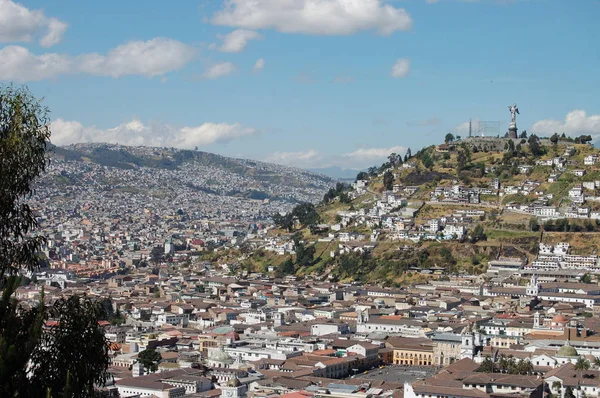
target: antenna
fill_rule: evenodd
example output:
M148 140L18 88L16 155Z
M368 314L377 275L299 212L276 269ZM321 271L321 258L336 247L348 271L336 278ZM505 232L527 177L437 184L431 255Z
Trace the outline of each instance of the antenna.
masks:
M472 137L472 122L470 118L469 123L469 137Z

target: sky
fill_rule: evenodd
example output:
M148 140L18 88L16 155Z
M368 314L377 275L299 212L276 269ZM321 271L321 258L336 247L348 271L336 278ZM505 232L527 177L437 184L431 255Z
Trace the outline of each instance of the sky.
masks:
M307 168L338 166L355 170L382 163L388 154L440 143L448 132L465 136L471 119L475 130L488 126L484 134L505 133L510 120L509 105L515 103L519 106L518 129L544 135L558 133L600 135L600 0L293 0L80 1L0 0L0 82L27 86L51 109L52 142L59 145L82 142L107 142L123 144L180 147Z

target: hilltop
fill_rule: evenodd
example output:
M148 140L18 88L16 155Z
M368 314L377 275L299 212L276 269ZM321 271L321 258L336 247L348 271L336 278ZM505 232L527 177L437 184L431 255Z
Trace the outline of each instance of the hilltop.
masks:
M466 273L471 274L485 273L490 262L508 260L529 266L535 263L540 243L569 242L573 253L586 254L600 243L595 233L582 240L581 234L600 231L600 174L598 150L589 144L586 136L575 138L561 137L541 138L524 134L521 139L469 137L460 141L448 136L445 143L430 146L405 156L391 155L388 162L360 173L352 185L338 184L314 210L319 221L307 226L297 214L291 213L291 218L279 217L276 222L280 228L271 232L271 243L258 249L241 263L247 271L287 273L339 281L375 282L382 284L404 284L442 275Z

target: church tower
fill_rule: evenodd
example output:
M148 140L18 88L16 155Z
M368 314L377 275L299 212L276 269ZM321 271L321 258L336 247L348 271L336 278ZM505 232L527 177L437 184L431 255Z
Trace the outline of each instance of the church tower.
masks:
M537 312L534 315L534 329L539 329L540 327L540 315L539 311L535 311Z
M534 296L534 297L538 296L539 292L539 287L538 278L536 274L535 274L533 275L532 275L531 279L526 289L526 294L529 296Z
M221 395L220 398L245 398L247 394L248 389L246 385L242 384L236 376L234 378L227 382L227 384L220 387L221 391Z
M461 359L468 358L473 358L475 350L475 337L470 324L466 325L461 333Z

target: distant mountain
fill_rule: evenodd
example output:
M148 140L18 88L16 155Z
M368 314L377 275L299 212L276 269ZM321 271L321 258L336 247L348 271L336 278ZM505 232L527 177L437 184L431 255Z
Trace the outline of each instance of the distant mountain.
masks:
M342 168L338 166L331 166L333 167L319 168L314 168L308 169L309 171L320 174L328 176L332 178L339 179L350 179L354 180L358 173L362 170L346 169Z

